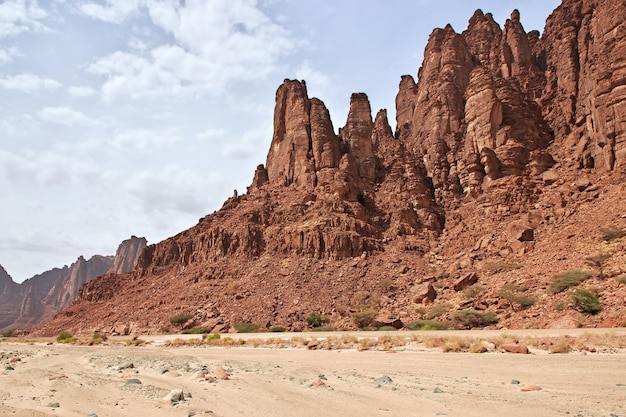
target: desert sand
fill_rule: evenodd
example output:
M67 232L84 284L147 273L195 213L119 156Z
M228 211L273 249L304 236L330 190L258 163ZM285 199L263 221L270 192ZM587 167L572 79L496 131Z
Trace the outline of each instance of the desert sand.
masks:
M439 350L405 346L390 350L308 350L304 348L291 348L237 347L169 347L156 337L150 345L128 346L120 344L85 346L38 342L28 343L0 343L0 356L4 357L0 377L0 415L19 417L62 416L66 417L169 416L346 416L575 416L594 417L626 416L626 353L620 350L558 354L534 351L527 355L494 352L478 354L466 353L443 353ZM172 402L162 399L174 389L181 389L188 396L184 401ZM230 377L208 381L196 373L204 368L212 376L224 369ZM131 379L140 380L140 384L126 384Z

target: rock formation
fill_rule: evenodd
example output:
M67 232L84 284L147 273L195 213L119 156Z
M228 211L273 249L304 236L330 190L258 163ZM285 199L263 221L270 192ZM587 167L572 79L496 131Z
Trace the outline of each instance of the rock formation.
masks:
M305 81L285 80L276 93L273 136L265 165L258 165L247 194L230 197L219 211L200 220L197 226L145 249L131 274L107 274L81 287L78 301L37 331L47 335L65 329L127 333L175 331L169 319L184 310L193 317L182 327L203 326L212 331L229 331L236 323L250 322L266 329L276 325L302 331L311 312L327 314L336 328L355 328L350 314L373 310L391 324L420 319L429 305L440 303L441 317L454 321L454 310L490 311L499 315L501 326L548 325L561 317L554 304L566 302L565 294L552 297L544 293L553 273L582 266L588 248L598 242L598 228L607 223L626 230L626 221L621 213L626 159L626 8L617 0L565 0L548 19L542 36L536 31L526 32L516 9L501 28L490 15L476 10L464 32L458 34L450 25L432 32L417 77L402 75L396 100L396 130L390 127L385 109L374 116L365 93L352 94L347 121L336 133L323 101L308 97ZM605 308L598 317L578 317L583 325L616 325L625 292L618 284L605 282ZM503 284L529 289L542 302L515 315L514 303L502 296ZM616 276L625 272L618 254L611 265Z
M82 285L107 272L122 273L132 271L141 251L146 245L146 239L133 236L120 244L115 256L105 256L95 255L87 260L81 255L72 265L53 269L34 276L19 284L15 283L2 267L0 267L0 329L15 328L26 328L35 326L50 318L57 312L70 304L76 297Z

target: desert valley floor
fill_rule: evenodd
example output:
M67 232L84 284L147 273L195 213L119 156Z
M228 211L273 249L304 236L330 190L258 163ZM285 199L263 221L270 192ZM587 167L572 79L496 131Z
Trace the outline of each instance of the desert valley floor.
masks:
M234 335L234 339L247 338L243 347L171 346L165 337L154 336L147 345L129 346L110 340L108 345L84 346L44 342L0 343L0 416L24 417L208 416L469 416L570 416L599 417L626 416L626 349L609 347L559 354L532 348L529 355L502 353L498 350L485 353L446 353L419 343L387 348L373 344L370 349L309 350L303 347L268 348L260 341L277 335ZM406 331L380 337L371 331L330 337L381 340L406 336ZM502 332L479 333L475 332L454 333L447 332L435 337L502 338ZM328 335L280 334L283 340L326 340ZM603 331L623 346L626 328ZM517 337L549 338L556 332L518 332ZM592 333L587 329L562 331L572 340ZM163 400L173 389L183 391L184 401ZM604 333L596 330L594 338L602 338Z

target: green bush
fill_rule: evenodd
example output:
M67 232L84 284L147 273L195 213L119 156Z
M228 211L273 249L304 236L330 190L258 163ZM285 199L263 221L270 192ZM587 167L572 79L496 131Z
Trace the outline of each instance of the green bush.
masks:
M447 330L448 326L445 322L433 320L417 320L419 321L414 321L404 325L405 328L411 330L423 330L421 331L430 330Z
M506 284L500 289L498 293L500 297L510 302L511 308L515 309L516 305L522 308L526 308L531 306L535 303L535 299L530 296L524 295L523 292L527 291L527 287L515 284Z
M288 330L284 327L280 326L274 326L270 328L270 332L285 332Z
M240 323L235 323L234 326L238 333L254 333L258 331L259 326L256 324L248 322L242 322Z
M56 341L60 343L68 343L72 342L76 340L71 332L67 331L63 331L56 337Z
M314 328L322 326L330 321L328 317L317 312L312 312L306 319L307 324L311 327Z
M585 258L587 264L598 269L599 275L600 278L604 278L604 267L607 260L611 258L612 254L610 253L601 253Z
M190 313L180 313L170 318L170 322L173 324L177 325L181 325L185 323L193 317L194 316Z
M368 310L364 311L356 312L352 313L352 317L356 325L361 329L363 329L370 326L375 318L378 314L378 312L373 310Z
M494 313L490 312L483 313L475 310L463 310L455 313L453 317L453 321L460 327L467 329L470 329L480 327L485 327L497 323L498 319Z
M210 333L210 329L207 328L203 326L194 326L193 328L186 330L183 331L183 334L206 334Z
M1 333L0 334L3 337L9 338L16 337L15 330L16 329L9 329Z
M331 326L321 326L311 329L315 332L327 332L334 331L334 328Z
M585 314L590 315L595 315L601 311L601 306L599 298L590 291L580 288L574 290L570 293L570 297L572 301L573 308Z
M578 270L572 270L565 272L561 273L554 276L552 282L548 287L548 292L552 294L556 294L562 292L570 287L577 286L585 280L593 276L593 272Z
M213 341L220 340L221 338L220 334L219 333L216 333L212 334L205 334L203 335L203 339L208 342Z
M376 329L379 331L396 331L397 329L392 326L384 325L386 326L382 326Z
M452 308L450 304L445 303L443 304L439 304L434 306L425 314L424 314L423 318L427 320L431 320L436 318L446 313ZM470 287L471 288L475 286Z
M105 341L107 340L107 337L106 336L101 334L100 332L96 331L95 331L92 336L93 341L94 340L98 340Z

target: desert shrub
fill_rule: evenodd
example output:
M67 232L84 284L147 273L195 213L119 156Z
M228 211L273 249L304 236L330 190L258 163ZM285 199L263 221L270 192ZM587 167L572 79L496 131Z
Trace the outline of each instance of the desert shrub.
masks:
M594 315L601 311L601 306L599 298L590 291L580 288L574 290L570 293L570 297L572 301L573 308L583 313L583 314Z
M488 349L484 342L480 341L473 342L470 346L468 351L471 353L484 353L488 351Z
M104 335L97 331L95 331L92 336L92 340L97 341L106 341L107 339L106 335Z
M379 280L378 284L381 290L385 292L390 291L393 287L393 280L390 278L381 278L383 279Z
M599 228L602 240L607 241L618 239L622 237L626 236L626 230L616 226L612 225L608 226Z
M170 318L170 322L175 325L181 325L185 323L193 317L194 316L190 313L180 313Z
M207 328L203 326L194 326L193 328L186 330L183 331L184 334L206 334L210 333L210 329Z
M76 340L71 332L67 331L63 331L56 337L56 341L60 343L70 343Z
M331 326L321 326L317 327L314 327L312 330L315 332L327 332L334 331L334 328Z
M462 337L451 336L446 339L441 347L442 351L447 353L448 352L466 352L470 349L471 343L470 339Z
M565 338L560 338L550 346L549 351L550 353L555 354L561 354L571 352L572 348L569 341Z
M463 310L455 313L453 317L453 320L456 325L463 328L468 329L479 327L483 327L498 323L498 319L494 313L490 312L483 313L475 310Z
M329 322L330 321L328 317L322 314L317 312L312 312L306 319L307 324L311 327L314 328L319 327Z
M439 304L434 306L430 309L428 311L425 315L424 313L424 319L429 320L431 320L441 316L442 315L446 313L452 308L450 304L445 303L443 304Z
M270 328L270 332L285 332L288 330L284 327L280 326L274 326Z
M493 262L485 263L484 268L485 270L493 274L503 273L504 272L508 272L519 269L523 268L522 264L508 262L502 261L497 261Z
M622 275L617 277L616 278L616 279L620 284L625 285L626 285L626 275Z
M598 269L599 277L602 278L604 277L604 268L605 262L613 255L609 253L600 253L595 255L585 258L586 263L591 266Z
M417 320L419 321L414 321L407 324L406 323L404 327L410 330L423 330L421 331L430 330L447 330L448 326L445 322L433 320Z
M382 326L376 329L379 331L396 331L397 329L392 326L384 325L386 326Z
M203 339L208 342L219 340L221 339L221 337L219 333L214 333L212 334L207 334L203 335Z
M258 331L259 326L256 324L248 322L241 322L239 323L235 323L234 326L238 333L254 333Z
M1 333L0 334L3 337L9 338L16 337L15 330L16 329L8 329Z
M415 308L415 313L419 314L420 316L424 316L427 312L428 311L424 308L422 307L419 307Z
M594 275L590 271L577 270L570 270L553 276L553 280L548 287L548 292L552 294L556 294L562 292L570 287L577 286L585 280Z
M535 299L533 297L523 294L523 292L527 291L528 287L515 284L506 284L500 289L498 293L500 297L507 300L511 306L514 310L516 305L522 308L526 308L531 306L535 303Z
M351 300L351 304L358 310L364 310L377 308L379 306L381 297L380 294L362 290L354 294Z
M373 310L366 310L352 313L352 317L356 325L361 329L363 329L370 326L375 318L378 314L378 312Z
M480 284L475 284L471 286L466 288L462 291L464 298L470 300L475 298L487 289L486 288L485 286Z

